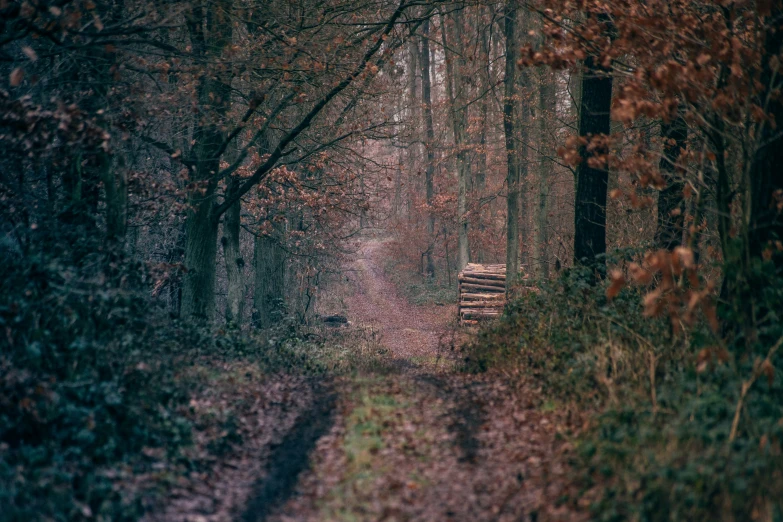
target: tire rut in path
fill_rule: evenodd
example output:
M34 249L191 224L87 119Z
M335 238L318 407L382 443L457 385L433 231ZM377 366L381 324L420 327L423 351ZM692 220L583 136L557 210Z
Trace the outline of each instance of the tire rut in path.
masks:
M313 457L313 469L301 475L296 494L277 495L274 512L269 508L264 512L277 522L319 522L323 520L391 520L469 522L535 520L568 522L586 520L555 501L570 491L567 483L568 470L557 455L559 443L552 417L536 410L521 394L531 397L530 390L519 390L502 379L462 374L456 370L457 355L444 347L442 340L453 324L454 307L415 306L406 300L383 270L383 242L370 240L365 244L350 273L346 298L349 319L360 328L369 329L388 352L394 372L362 375L342 381L334 427L304 459ZM383 397L389 395L405 410L385 417L372 409L394 406L395 401L365 402L364 397ZM351 389L361 391L358 399L350 398Z
M477 436L478 431L485 422L486 414L482 403L475 394L475 383L462 383L455 385L443 378L432 374L421 374L416 377L417 381L434 388L434 394L452 404L447 413L449 420L447 428L454 436L455 445L459 447L463 454L458 461L476 465L479 450L481 444Z
M309 458L319 439L329 431L334 423L334 412L337 394L330 383L316 383L313 387L314 402L310 410L300 416L296 423L274 450L268 461L265 475L256 485L241 520L245 522L263 522L280 506L284 504L295 491L300 475L309 468Z

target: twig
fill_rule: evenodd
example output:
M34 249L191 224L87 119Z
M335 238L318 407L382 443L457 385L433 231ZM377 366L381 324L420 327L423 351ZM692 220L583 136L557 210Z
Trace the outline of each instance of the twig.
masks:
M656 368L657 358L655 354L651 352L650 355L650 372L649 379L650 377L651 394L652 410L654 416L657 412L657 399L655 379L655 374Z
M781 337L770 349L765 359L760 364L756 364L754 367L753 373L750 378L742 383L741 390L741 394L737 404L733 420L729 438L729 443L733 442L736 438L741 411L744 403L744 400L751 387L755 382L760 374L762 373L762 369L768 365L771 365L771 358L783 343L783 337Z

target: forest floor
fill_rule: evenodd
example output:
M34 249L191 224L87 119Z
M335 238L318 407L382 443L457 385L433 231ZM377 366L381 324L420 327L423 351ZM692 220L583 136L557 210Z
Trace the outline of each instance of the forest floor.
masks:
M342 285L341 300L351 324L345 329L359 332L367 342L354 346L352 370L320 379L268 381L255 394L270 398L242 424L266 433L255 437L230 463L216 463L214 471L183 487L164 512L150 519L200 522L224 520L262 521L385 520L459 521L586 520L585 510L579 509L566 460L570 445L561 435L567 422L560 413L539 407L538 392L515 375L471 375L460 371L458 346L469 334L456 328L454 305L423 307L408 303L383 271L384 243L378 239L366 240Z

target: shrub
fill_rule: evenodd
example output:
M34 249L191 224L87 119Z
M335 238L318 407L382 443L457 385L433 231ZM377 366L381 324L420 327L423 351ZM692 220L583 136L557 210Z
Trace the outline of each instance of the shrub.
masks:
M765 272L767 284L755 303L768 312L756 338L731 330L725 339L715 337L703 318L689 329L674 336L669 319L644 317L640 289L626 288L611 301L606 298L607 285L590 285L590 274L576 267L510 303L501 319L481 332L477 340L466 348L466 370L479 371L500 367L517 367L540 383L545 399L591 412L589 426L575 440L574 466L580 470L584 489L599 493L592 510L599 520L702 520L714 517L739 520L780 519L783 488L781 444L783 433L783 389L779 376L780 351L769 350L783 334L783 330L775 314L783 283L774 273ZM725 324L733 324L732 314L743 313L725 305L720 316Z
M150 300L145 267L131 263L116 263L111 255L95 247L94 252L76 260L72 250L55 255L51 250L8 257L0 274L0 521L111 519L135 520L152 506L181 475L206 470L213 456L220 456L242 442L233 409L206 417L191 410L190 400L214 384L205 373L221 371L230 360L249 364L263 372L320 372L320 367L312 362L286 325L262 334L212 330L174 321Z

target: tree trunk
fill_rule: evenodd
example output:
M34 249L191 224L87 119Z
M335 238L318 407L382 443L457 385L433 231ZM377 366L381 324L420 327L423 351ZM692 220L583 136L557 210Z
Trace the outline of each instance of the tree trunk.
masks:
M223 235L221 242L223 246L225 266L227 277L227 299L225 313L226 321L229 326L240 327L244 313L245 278L244 274L245 262L242 256L240 247L241 231L241 199L233 205L225 212L223 223ZM229 197L238 189L240 181L237 177L232 176L227 180Z
M397 168L395 173L394 186L393 215L396 221L401 212L402 200L402 165L404 160L403 158L402 147L398 151L398 159Z
M590 166L590 159L609 151L591 151L584 145L580 149L581 160L576 170L575 224L574 237L574 261L597 269L601 273L605 272L605 258L595 258L606 253L606 208L608 177L608 169L604 166ZM598 56L590 55L585 59L582 73L579 127L579 135L589 138L610 133L610 110L612 94L612 82L611 67L603 67ZM607 15L600 13L598 21L608 26L609 22Z
M412 217L413 203L418 185L415 179L418 142L420 138L419 129L420 114L417 84L416 78L418 67L418 57L420 53L417 40L412 37L409 40L408 56L409 60L409 84L408 96L409 112L408 116L410 123L410 142L407 149L408 175L407 181L408 185L406 203L406 208L409 221Z
M116 168L113 168L115 162L113 158L107 154L101 154L101 160L104 164L101 175L105 193L107 233L108 241L116 245L123 245L127 229L127 209L128 201L127 170L125 166L124 156L120 154L116 159Z
M284 224L280 222L274 222L273 232L271 236L256 235L254 242L254 260L255 276L253 322L256 327L261 329L268 328L279 322L285 312L285 275L286 255L281 243L284 239Z
M480 100L479 104L480 120L480 129L477 146L478 152L478 166L474 175L472 190L474 200L478 204L474 219L478 224L479 237L483 237L485 230L483 215L483 199L486 186L486 177L488 169L487 153L486 149L487 145L488 116L489 100L490 76L489 66L490 60L490 52L487 32L491 30L492 24L481 34L481 58L487 69L480 73ZM477 262L482 264L485 260L484 250L480 243L474 246ZM481 8L479 15L479 24L481 24L485 9Z
M538 170L538 197L534 218L535 236L532 245L532 257L535 268L536 277L540 280L547 279L549 274L548 243L549 239L548 234L549 190L550 172L554 166L550 158L552 152L548 134L548 121L556 115L555 90L551 72L544 68L539 68L538 122L538 147L539 151Z
M217 242L218 236L218 223L212 218L212 197L197 206L195 210L188 212L186 230L185 267L186 271L184 276L182 298L182 314L187 317L210 321L214 320Z
M425 124L425 146L427 157L425 176L425 195L427 205L432 205L434 197L434 179L435 165L434 142L434 129L431 96L430 57L429 42L430 25L429 20L425 20L422 25L422 31L420 60L422 79L422 101ZM428 277L432 278L435 274L435 268L432 255L431 245L426 252L426 265L425 272ZM434 242L435 220L434 214L430 208L427 223L427 230L430 241Z
M769 123L762 123L762 130L758 139L759 144L751 167L749 177L746 181L750 191L750 208L747 251L750 257L760 258L773 241L783 241L783 135L780 131L780 126L783 121L783 100L778 96L763 93L759 97L759 106L765 106L777 124ZM776 7L766 21L774 28L768 31L765 43L761 84L767 87L769 93L778 93L783 86L779 69L773 66L773 58L780 55L783 45L783 31L780 27L779 21L783 15L783 9ZM783 257L779 253L774 257L779 271L783 266Z
M470 174L470 161L468 155L467 142L468 106L462 92L467 86L467 82L463 75L467 65L464 56L461 35L463 29L461 11L456 11L453 16L455 28L456 41L452 43L459 54L459 59L449 50L447 20L445 16L441 14L441 33L444 51L446 55L446 85L450 108L454 145L456 152L456 162L458 183L457 214L458 240L457 271L461 271L470 261L467 212L467 187ZM457 70L455 75L454 67L455 57L457 63Z
M531 149L529 145L530 141L530 127L532 119L532 108L529 101L531 86L530 76L528 68L521 68L517 74L516 102L513 107L516 113L514 118L515 124L515 140L517 145L518 193L519 217L517 221L519 249L519 274L531 266L531 254L529 246L531 242L530 211L533 205L533 200L530 196L529 173ZM517 19L519 26L515 32L517 36L517 47L522 44L522 36L527 35L529 11L524 11L525 16Z
M783 308L783 299L780 291L770 291L770 282L783 276L783 254L779 250L783 235L783 138L779 125L783 120L783 101L777 95L783 87L779 69L773 62L783 49L783 30L779 22L783 16L783 10L777 3L766 20L768 27L761 60L762 68L760 83L766 90L758 95L756 103L765 109L772 119L760 123L756 133L756 149L749 169L744 169L743 185L749 190L744 202L744 220L739 226L741 243L730 250L738 254L725 257L727 262L723 296L735 308L729 316L734 319L734 327L745 331L745 341L748 347L756 336L764 344L774 342L780 335L776 328L775 319ZM728 238L726 242L737 242Z
M684 184L682 178L678 177L676 165L687 138L687 125L679 110L677 116L672 122L661 122L661 135L663 139L663 152L659 167L667 186L659 192L657 208L657 226L654 239L655 247L661 249L672 250L682 244L684 218L685 214L683 192Z
M507 161L507 215L506 226L507 230L506 251L506 290L509 292L519 273L519 216L520 212L519 195L520 174L516 142L516 125L514 108L517 88L516 65L518 50L516 27L517 9L515 0L507 0L504 16L504 34L506 42L504 89L503 120Z
M220 150L226 136L222 123L230 108L230 74L224 72L220 74L209 70L212 60L217 60L231 42L232 26L230 12L230 1L223 1L204 10L204 6L199 4L187 13L187 24L195 56L199 57L205 70L199 81L197 89L199 106L203 112L195 128L191 156L196 166L191 172L191 189L188 196L189 210L187 217L185 259L186 270L183 287L182 312L186 317L193 317L210 321L214 320L215 302L215 281L219 215L214 212L218 173L220 169Z

